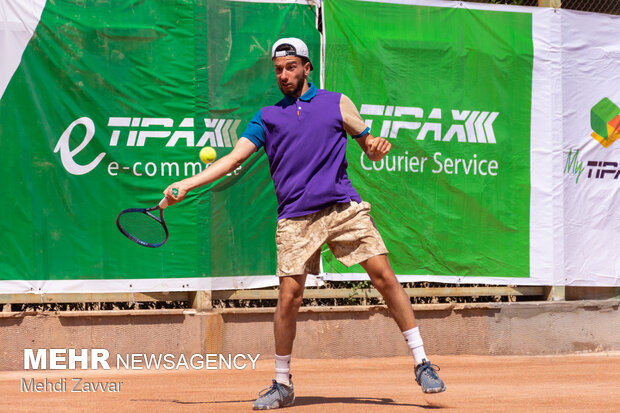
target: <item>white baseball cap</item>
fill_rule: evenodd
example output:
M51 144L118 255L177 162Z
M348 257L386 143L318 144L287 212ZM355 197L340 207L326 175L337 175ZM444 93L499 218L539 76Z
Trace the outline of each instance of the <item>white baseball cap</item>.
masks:
M295 56L307 58L310 61L309 53L307 45L300 39L296 38L282 38L275 42L272 48L272 59L275 59L276 57L291 56ZM282 45L286 45L291 46L293 50L286 50L276 51L277 48ZM311 70L313 69L311 62Z

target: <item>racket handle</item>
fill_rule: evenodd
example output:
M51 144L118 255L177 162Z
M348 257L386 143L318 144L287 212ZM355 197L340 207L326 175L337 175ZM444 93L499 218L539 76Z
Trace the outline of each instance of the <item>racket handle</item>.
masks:
M169 205L166 197L164 197L159 203L159 208L163 210L164 209ZM178 195L178 190L177 188L173 188L172 191L173 195L176 196Z

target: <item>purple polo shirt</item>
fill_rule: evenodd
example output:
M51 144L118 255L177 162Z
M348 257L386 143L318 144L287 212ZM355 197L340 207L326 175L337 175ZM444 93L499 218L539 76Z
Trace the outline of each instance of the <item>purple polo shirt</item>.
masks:
M262 108L254 117L242 136L253 142L259 149L264 146L268 159L278 202L278 219L302 216L319 211L336 203L345 203L353 200L361 203L361 198L352 185L346 173L347 164L346 155L347 131L355 133L354 138L365 136L369 131L357 113L353 127L343 122L342 102L349 99L341 94L319 89L310 83L310 88L304 95L297 99L286 96L275 105ZM350 106L354 107L351 102L347 107L349 111L345 117L349 119Z

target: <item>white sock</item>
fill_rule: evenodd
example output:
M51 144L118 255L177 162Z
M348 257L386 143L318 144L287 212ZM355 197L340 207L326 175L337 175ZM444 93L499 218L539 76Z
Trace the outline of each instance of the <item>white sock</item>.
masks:
M423 342L418 327L416 327L409 330L402 332L408 345L412 352L414 358L414 362L416 366L421 363L424 359L428 360L424 350Z
M275 357L275 370L276 376L275 378L277 382L285 385L290 386L290 366L291 356L290 354L285 356L280 356L276 354Z

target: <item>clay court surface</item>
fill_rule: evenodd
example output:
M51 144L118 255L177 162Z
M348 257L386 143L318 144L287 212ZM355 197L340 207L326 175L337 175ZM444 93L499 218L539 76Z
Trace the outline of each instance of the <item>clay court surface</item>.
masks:
M447 385L447 392L435 395L424 395L412 379L412 360L407 357L376 359L315 360L294 359L292 370L296 393L296 405L282 410L289 412L393 412L406 411L490 412L620 412L620 354L595 354L563 356L437 356L432 360L441 366L441 375ZM171 412L228 412L251 411L251 404L257 393L269 384L273 373L273 360L258 360L256 370L194 370L182 372L160 371L108 371L36 372L0 372L0 412L122 412L126 411ZM121 391L117 393L70 393L24 393L20 391L22 378L52 379L80 377L87 381L122 381Z

